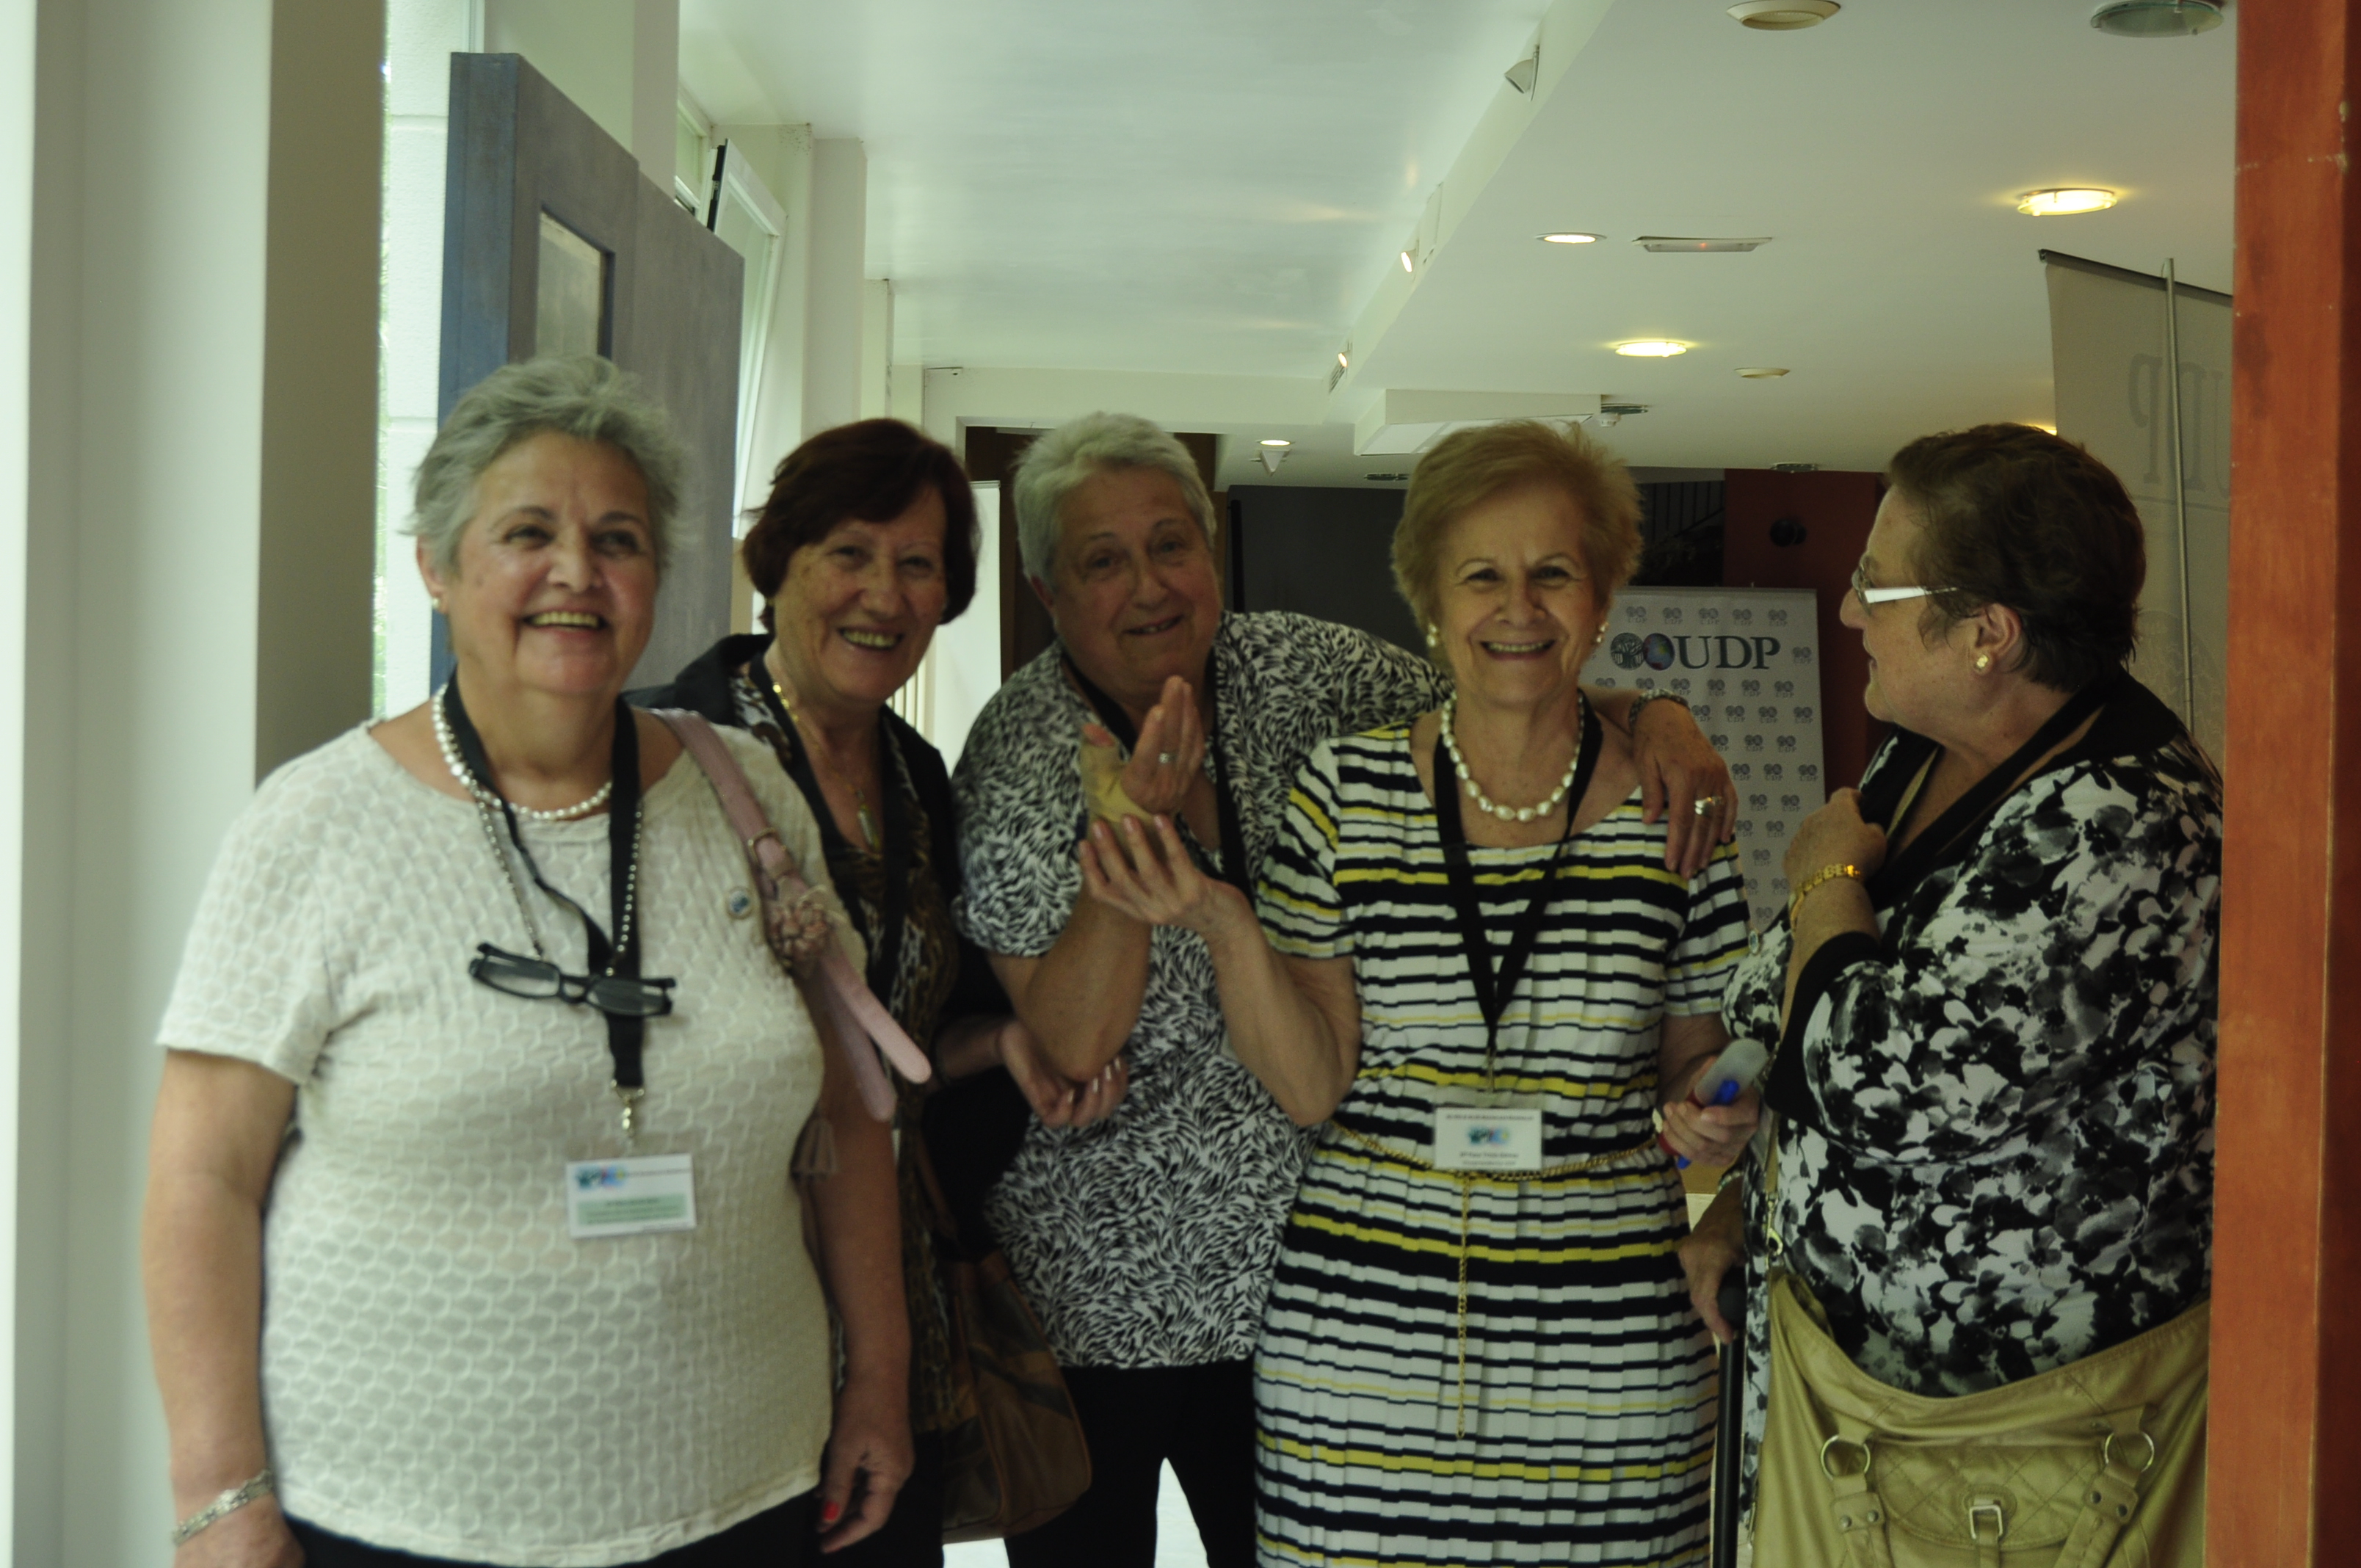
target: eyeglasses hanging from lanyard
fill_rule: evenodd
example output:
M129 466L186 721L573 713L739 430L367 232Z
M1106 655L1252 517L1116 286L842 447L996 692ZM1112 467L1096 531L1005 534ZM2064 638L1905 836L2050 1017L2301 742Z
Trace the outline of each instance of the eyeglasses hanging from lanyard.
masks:
M612 789L609 816L610 919L616 934L612 940L585 908L548 882L522 838L512 806L498 790L480 736L467 716L456 676L442 694L443 710L459 756L478 786L499 803L509 838L537 888L583 921L590 975L569 976L548 958L492 821L492 806L478 794L478 821L522 916L534 954L531 959L483 943L469 964L470 978L506 995L593 1006L604 1018L613 1072L610 1087L620 1104L621 1127L628 1146L638 1132L639 1106L645 1094L642 1058L645 1019L671 1013L674 979L640 977L640 941L635 917L637 865L643 817L636 726L630 707L617 699L610 759Z

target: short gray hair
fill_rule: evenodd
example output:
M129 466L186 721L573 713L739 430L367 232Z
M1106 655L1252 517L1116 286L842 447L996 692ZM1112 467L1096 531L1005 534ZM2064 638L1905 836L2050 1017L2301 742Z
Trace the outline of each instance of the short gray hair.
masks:
M501 367L462 396L414 473L413 519L407 532L423 542L436 568L446 575L455 572L459 539L473 514L476 483L489 467L518 443L541 433L555 433L613 448L635 466L647 491L648 521L659 574L671 559L673 522L680 507L687 457L662 410L643 398L636 379L600 356L540 357Z
M1164 473L1175 480L1209 547L1213 536L1211 498L1194 459L1177 439L1150 422L1134 415L1100 411L1076 418L1039 437L1021 454L1012 478L1022 565L1027 576L1049 583L1060 538L1061 509L1073 491L1096 474L1111 470L1145 469Z

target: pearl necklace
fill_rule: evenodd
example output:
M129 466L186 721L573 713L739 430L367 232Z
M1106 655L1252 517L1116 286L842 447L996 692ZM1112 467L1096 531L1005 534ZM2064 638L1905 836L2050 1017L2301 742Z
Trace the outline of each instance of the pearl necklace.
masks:
M1554 791L1544 799L1533 806L1515 807L1494 803L1472 775L1455 735L1456 694L1447 697L1440 716L1443 738L1459 780L1480 809L1502 820L1529 821L1547 816L1565 798L1576 775L1580 758L1580 732L1577 728L1575 753Z
M587 799L571 806L544 810L506 803L502 797L478 781L459 754L455 737L449 726L445 705L447 685L437 692L433 706L434 727L445 763L454 778L464 785L479 805L491 808L506 804L520 817L528 821L545 823L568 821L589 815L605 806L612 794L613 783L611 777Z

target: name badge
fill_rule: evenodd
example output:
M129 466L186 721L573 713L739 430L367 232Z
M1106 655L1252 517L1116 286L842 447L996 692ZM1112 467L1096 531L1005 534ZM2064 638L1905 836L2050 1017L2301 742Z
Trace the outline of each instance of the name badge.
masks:
M693 1230L697 1224L691 1157L685 1154L568 1162L565 1180L569 1232L577 1240Z
M1438 1169L1511 1172L1537 1170L1542 1168L1543 1114L1538 1107L1447 1105L1436 1107L1433 1161Z

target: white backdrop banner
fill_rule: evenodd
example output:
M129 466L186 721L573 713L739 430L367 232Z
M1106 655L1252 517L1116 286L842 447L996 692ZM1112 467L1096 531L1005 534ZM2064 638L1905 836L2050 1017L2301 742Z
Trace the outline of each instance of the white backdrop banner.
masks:
M1810 589L1625 588L1611 611L1608 639L1583 671L1586 685L1672 690L1687 700L1700 726L1729 762L1738 789L1737 846L1746 878L1751 917L1759 929L1783 909L1790 889L1782 868L1787 844L1804 817L1826 802L1816 596Z
M2232 309L2227 295L2183 285L2175 293L2180 401L2180 501L2186 511L2189 561L2183 576L2173 468L2172 374L2162 279L2047 253L2058 433L2084 445L2120 477L2146 523L2147 566L2134 674L2174 709L2217 763L2221 761L2226 670ZM2184 612L2189 656L2184 678Z

